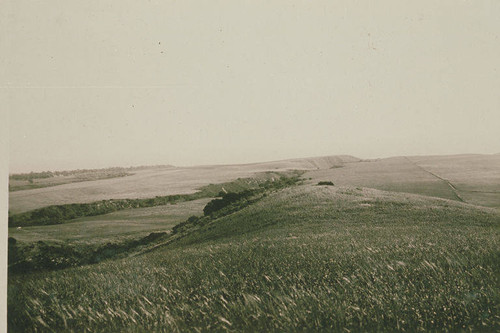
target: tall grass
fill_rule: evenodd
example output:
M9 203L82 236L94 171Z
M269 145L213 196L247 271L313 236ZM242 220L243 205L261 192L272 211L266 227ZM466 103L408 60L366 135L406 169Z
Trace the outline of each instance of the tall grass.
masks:
M448 202L409 196L394 196L366 190L311 186L279 191L240 211L213 221L185 235L179 241L145 255L91 266L16 277L9 280L9 329L13 332L41 331L162 332L219 330L219 331L492 331L500 329L500 284L499 213Z

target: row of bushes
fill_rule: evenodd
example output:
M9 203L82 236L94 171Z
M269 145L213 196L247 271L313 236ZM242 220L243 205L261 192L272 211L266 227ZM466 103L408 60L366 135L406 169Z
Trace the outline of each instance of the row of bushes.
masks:
M237 192L220 193L221 198L212 200L205 206L203 211L205 216L211 215L215 212L219 211L224 208L236 202L246 199L270 189L277 189L287 187L296 184L300 179L298 175L296 175L291 177L283 176L276 180L268 180L264 182L258 184L258 188L248 189L243 191Z
M237 192L219 193L219 198L214 199L207 203L203 210L204 216L200 217L194 216L189 217L187 220L180 223L173 227L172 232L174 235L188 230L196 226L201 226L206 224L213 220L232 213L242 209L266 196L266 192L273 189L279 189L297 184L301 180L299 174L295 174L291 177L283 176L276 180L270 180L260 183L258 187Z
M22 213L9 216L8 222L10 227L20 227L40 225L60 224L72 219L89 216L93 216L105 214L120 210L131 208L140 208L157 206L182 201L194 200L198 198L199 194L191 194L189 195L181 195L159 196L154 198L142 199L118 199L104 200L90 203L57 205L50 206Z
M12 180L29 180L27 181L34 179L41 179L54 177L54 173L50 171L45 171L43 172L39 172L35 173L35 172L19 174L13 174L8 177Z
M207 203L203 210L205 216L211 215L211 214L224 208L237 201L248 198L258 192L257 190L247 190L237 193L230 192L228 193L224 193L220 199L215 199Z
M172 230L172 234L177 234L190 229L195 226L200 226L220 217L230 214L243 208L260 199L260 197L253 196L260 191L251 190L247 190L240 193L235 193L231 192L226 194L220 199L215 199L209 202L204 208L204 215L200 217L196 216L191 216L186 220L174 226Z
M84 174L86 175L95 174L110 174L108 175L116 174L120 175L121 174L129 175L128 171L140 168L131 168L113 167L110 168L98 169L82 169L66 171L48 171L38 172L22 173L12 174L8 177L12 180L28 180L50 178L57 176L76 176Z

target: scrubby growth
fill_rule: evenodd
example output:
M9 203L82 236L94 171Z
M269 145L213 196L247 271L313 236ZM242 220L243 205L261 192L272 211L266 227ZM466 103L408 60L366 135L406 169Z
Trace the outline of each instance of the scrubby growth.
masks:
M197 216L190 216L187 220L176 225L172 228L172 232L174 235L188 231L192 231L193 227L201 227L223 216L225 216L240 210L261 199L266 194L256 195L261 191L253 191L247 190L241 193L228 193L223 196L222 199L214 199L207 204L204 209L204 216L199 217Z
M246 190L239 193L233 193L231 192L223 194L221 199L215 199L209 202L205 207L203 211L205 216L210 215L238 201L249 198L258 191L252 190Z
M112 175L120 175L122 174L129 175L128 171L131 171L140 169L143 167L132 167L128 168L120 167L110 167L112 168L94 169L79 169L75 170L53 171L34 172L24 173L17 173L9 175L9 180L25 180L42 179L55 177L60 176L80 176L86 178L93 174L97 177L105 175L111 176Z
M203 208L204 216L201 217L193 216L173 227L173 234L177 234L184 231L191 229L196 226L200 227L216 219L230 214L240 210L250 205L267 196L267 192L284 188L300 183L301 179L298 174L294 174L292 177L282 176L278 179L268 180L258 184L258 187L241 191L242 192L220 192L218 196L221 197L212 200Z
M65 268L98 263L104 260L130 254L132 251L155 242L168 234L165 232L152 232L148 236L138 239L130 239L106 244L98 246L88 245L74 245L62 242L52 242L40 241L30 244L21 244L11 237L8 243L8 264L9 274L16 274L37 271L56 270Z
M330 181L321 181L316 185L323 185L334 186L334 183Z
M13 174L9 176L10 181L11 180L28 180L49 178L54 177L54 173L50 171L43 171L45 172L40 172L36 173L34 172L17 174Z

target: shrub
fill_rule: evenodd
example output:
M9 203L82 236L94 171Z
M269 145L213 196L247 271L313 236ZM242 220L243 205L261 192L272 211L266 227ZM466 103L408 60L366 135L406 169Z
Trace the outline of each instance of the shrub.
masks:
M316 185L323 185L334 186L334 183L330 181L321 181Z
M220 210L242 199L247 198L254 194L254 191L250 190L246 190L238 193L230 192L224 194L221 199L215 199L207 203L203 211L205 216L211 215L211 214Z

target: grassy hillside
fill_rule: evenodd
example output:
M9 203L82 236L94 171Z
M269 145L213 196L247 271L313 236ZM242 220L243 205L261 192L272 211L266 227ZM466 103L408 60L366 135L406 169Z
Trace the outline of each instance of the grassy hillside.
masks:
M270 193L258 201L234 213L185 230L173 236L171 243L141 255L79 268L9 277L9 329L13 332L38 331L97 331L101 332L186 331L216 330L223 331L409 331L456 330L491 331L500 329L499 305L500 301L500 216L498 212L448 200L351 187L303 185Z
M208 185L195 194L128 200L111 200L88 204L82 204L51 206L9 217L9 273L20 274L35 271L60 269L94 263L143 250L168 234L171 230L176 234L185 229L212 220L223 213L240 209L271 191L294 185L300 182L299 173L294 171L285 173L267 172L252 178L240 179L226 183ZM200 220L197 215L208 215Z

